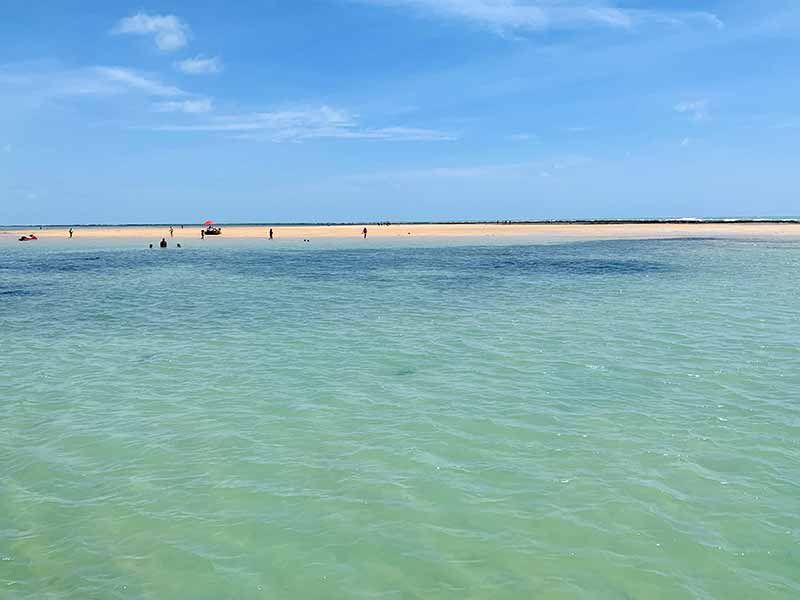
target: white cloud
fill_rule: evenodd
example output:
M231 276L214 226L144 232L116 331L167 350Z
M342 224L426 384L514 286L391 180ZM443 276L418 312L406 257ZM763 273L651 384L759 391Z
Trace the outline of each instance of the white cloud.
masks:
M519 133L512 134L507 138L513 141L523 142L526 141L534 141L538 139L538 136L530 133L521 132Z
M708 114L707 107L708 109L708 100L702 99L703 100L686 101L676 104L673 108L676 112L689 115L694 121L701 121L707 118Z
M173 51L186 46L190 32L189 26L173 15L165 15L138 13L132 16L121 19L111 31L115 34L128 34L152 36L157 47L163 51Z
M368 139L394 141L453 141L457 138L453 134L436 130L421 128L397 127L385 127L387 128L365 129L343 132L342 135L332 135L327 137L334 137L358 139Z
M1 150L5 153L11 153L13 148L11 144L7 144L3 146L2 146Z
M140 74L132 70L120 67L107 67L101 66L90 69L102 79L108 82L117 83L129 88L141 91L152 96L164 96L169 97L185 95L187 93L176 87L165 84L159 81Z
M210 99L198 99L196 100L168 101L158 103L154 105L154 109L158 112L181 112L189 114L200 114L207 113L213 110L213 101Z
M205 58L199 55L198 56L180 61L175 63L175 66L184 73L194 75L219 73L223 68L222 61L217 57Z
M8 85L8 92L27 97L33 101L40 102L48 98L79 96L92 96L101 97L135 93L157 97L172 98L192 95L177 87L165 83L151 75L123 67L115 66L93 66L71 69L60 68L56 65L33 65L22 63L19 67L11 66L4 70L0 65L0 86Z
M598 0L359 0L372 4L400 7L406 7L443 18L455 18L476 23L502 33L524 30L569 29L591 26L601 26L628 29L641 24L652 23L676 25L698 23L719 27L723 25L720 19L712 13L696 11L680 11L670 12L620 8L610 1Z
M685 138L683 138L680 145L683 147L686 147L690 145L691 143L691 139L687 137Z
M204 122L192 124L171 124L154 127L158 131L187 132L219 132L237 134L237 137L251 139L264 139L277 142L299 142L304 140L325 138L404 141L443 141L457 139L452 134L425 128L399 127L365 128L359 126L356 117L347 111L326 106L218 116Z

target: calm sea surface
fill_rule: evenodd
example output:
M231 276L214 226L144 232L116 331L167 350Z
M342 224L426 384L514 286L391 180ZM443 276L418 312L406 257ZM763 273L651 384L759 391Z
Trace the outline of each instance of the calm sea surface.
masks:
M182 249L150 250L136 241L46 240L22 245L9 237L0 241L0 599L219 599L442 598L757 599L800 598L800 241L716 239L553 243L382 241L314 242L191 240Z

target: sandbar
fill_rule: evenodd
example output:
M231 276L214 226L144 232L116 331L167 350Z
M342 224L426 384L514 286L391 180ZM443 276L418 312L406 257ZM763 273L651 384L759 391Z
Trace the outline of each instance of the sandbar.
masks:
M373 224L317 225L273 225L275 239L298 240L320 238L361 238L363 228L367 226L369 238L397 238L420 237L434 238L491 237L513 237L595 239L615 239L703 237L800 237L800 222L789 221L785 222L751 222L587 223L442 223L377 225ZM74 238L132 238L156 241L162 237L170 239L169 226L159 225L141 226L73 226ZM219 239L266 239L270 225L221 225L223 235L207 238L209 242ZM16 227L12 229L0 229L0 236L16 236L33 233L42 238L68 238L68 227L54 227L22 229ZM202 225L174 226L174 240L199 239Z

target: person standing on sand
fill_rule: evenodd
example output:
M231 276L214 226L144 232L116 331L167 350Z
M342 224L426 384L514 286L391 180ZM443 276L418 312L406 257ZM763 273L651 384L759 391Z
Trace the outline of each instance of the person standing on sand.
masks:
M74 229L70 228L68 234L69 232L69 238L72 239L73 237L73 230Z
M169 229L170 237L174 237L174 230L172 226L171 225Z
M364 227L362 232L363 234L363 238L366 239L368 231L366 227Z
M273 230L271 227L269 230L269 239L272 240L273 240Z
M204 239L205 235L205 231L201 229L201 239Z

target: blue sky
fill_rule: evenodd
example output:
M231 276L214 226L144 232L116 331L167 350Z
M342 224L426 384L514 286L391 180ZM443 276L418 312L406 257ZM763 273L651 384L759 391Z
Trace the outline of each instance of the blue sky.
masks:
M0 223L264 221L434 220L777 215L799 215L800 144L800 5L795 1L679 0L356 0L125 3L87 0L13 0L0 4Z

